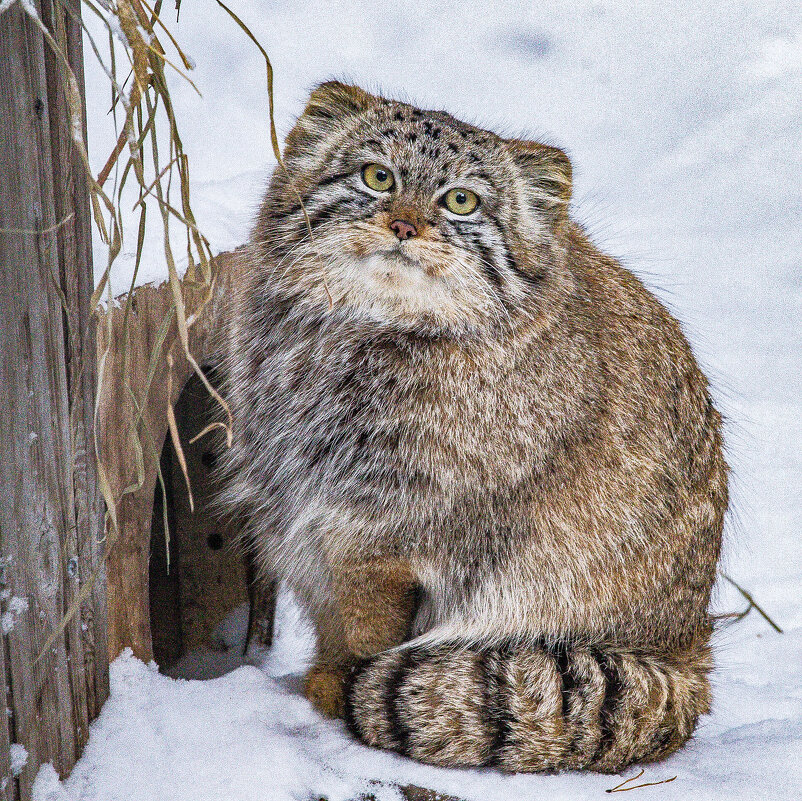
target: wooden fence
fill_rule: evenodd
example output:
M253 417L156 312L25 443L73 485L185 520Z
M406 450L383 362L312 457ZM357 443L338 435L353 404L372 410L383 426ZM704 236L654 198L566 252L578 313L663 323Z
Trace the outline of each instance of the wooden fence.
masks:
M108 694L108 663L126 646L145 661L154 657L154 642L166 664L186 647L199 644L230 607L248 599L245 567L219 545L232 535L206 512L211 490L203 460L209 453L208 440L184 447L201 514L190 514L182 475L176 474L170 498L176 553L171 574L161 565L164 539L153 519L157 470L167 429L167 408L175 403L178 429L188 438L209 414L206 392L181 394L192 372L179 341L170 286L139 286L128 307L113 304L98 320L89 308L93 282L89 197L84 169L71 144L61 73L41 31L18 5L0 13L0 615L0 674L5 678L7 716L0 726L0 801L27 800L41 764L51 762L63 778L70 772L87 739L89 726ZM190 275L181 283L186 311L195 318L188 345L199 364L215 356L226 296L237 275L238 258L227 253L214 261L212 290ZM80 0L37 0L36 9L82 83ZM274 598L269 586L252 599L251 624L260 642L269 642ZM96 440L116 507L116 531L104 519L96 469ZM103 381L95 415L98 355L106 352ZM131 441L134 431L144 445L140 463ZM79 612L61 623L75 603Z

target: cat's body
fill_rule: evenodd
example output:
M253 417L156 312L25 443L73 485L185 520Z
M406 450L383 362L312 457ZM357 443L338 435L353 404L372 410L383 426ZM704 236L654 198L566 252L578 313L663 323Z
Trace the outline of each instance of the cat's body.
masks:
M319 87L289 138L285 156L295 187L277 170L248 253L249 272L235 299L227 366L235 439L228 458L229 502L243 515L266 572L284 577L308 610L318 630L318 662L307 678L307 695L327 714L345 714L353 731L365 741L438 764L491 764L514 770L619 769L634 761L659 758L681 746L709 705L709 596L715 575L727 494L719 416L677 323L629 272L596 250L566 214L571 169L561 151L532 143L510 142L436 112L422 112L336 83ZM466 216L439 205L454 192L480 205ZM421 631L411 645L389 650ZM312 242L296 188L308 213Z

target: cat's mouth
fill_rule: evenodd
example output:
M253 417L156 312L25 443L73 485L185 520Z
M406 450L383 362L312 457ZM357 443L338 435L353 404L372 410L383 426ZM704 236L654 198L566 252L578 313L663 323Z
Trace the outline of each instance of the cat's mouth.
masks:
M410 283L417 284L426 278L424 266L420 259L397 248L392 247L385 249L379 249L370 254L365 261L369 274L382 284L388 283L396 288Z
M377 251L375 255L377 255L391 262L395 261L407 265L419 267L421 266L420 260L411 255L407 251L402 250L401 244Z

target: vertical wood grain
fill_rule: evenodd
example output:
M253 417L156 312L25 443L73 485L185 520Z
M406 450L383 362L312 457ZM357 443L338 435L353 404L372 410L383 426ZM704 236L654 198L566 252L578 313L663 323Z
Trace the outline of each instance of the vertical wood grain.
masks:
M85 705L89 721L95 717L108 694L107 621L105 590L105 562L99 541L103 534L103 508L95 470L94 412L97 377L96 360L96 318L89 306L94 287L89 183L83 164L68 135L68 112L54 53L45 49L45 64L48 77L48 95L52 152L59 155L53 161L54 203L57 220L71 219L58 229L60 280L66 301L65 320L65 350L72 430L73 466L72 474L75 509L75 537L69 544L76 559L74 572L69 559L65 560L69 590L94 580L93 590L84 603L69 634L75 638L76 652L72 659L76 683L84 681ZM84 98L83 39L79 20L81 11L81 0L42 0L43 18L63 47L76 78L80 93ZM84 101L82 127L86 139L86 105ZM76 660L80 650L83 660L82 666Z
M0 725L0 801L14 801L16 794L16 783L11 774L10 760L11 730L14 720L8 719L8 725ZM6 643L0 639L0 679L3 683L3 691L0 695L6 709L11 709L11 699L10 694L6 688L10 688L10 675L7 670L6 651Z
M88 724L106 697L108 680L103 581L96 582L82 611L59 633L65 612L98 563L100 510L91 442L95 343L87 305L93 282L87 187L69 139L69 123L58 66L42 35L18 5L0 15L0 227L0 539L0 556L5 562L3 611L12 611L13 625L4 638L12 711L7 737L27 748L28 761L17 780L20 797L28 799L39 765L50 761L63 777L70 771L88 735ZM36 9L56 40L63 44L81 85L83 80L80 29L61 3L44 0ZM69 0L73 13L81 12L76 0Z
M123 648L130 647L138 658L148 661L153 658L149 597L149 563L157 467L167 432L167 406L176 402L192 372L181 348L172 308L172 291L168 284L138 286L132 297L129 317L125 317L126 298L108 309L98 328L98 354L106 353L105 376L99 401L99 429L101 456L115 497L120 497L122 489L138 482L130 434L137 406L143 410L139 432L143 448L143 484L135 491L123 496L117 508L118 534L107 560L108 623L108 644L110 659L115 658ZM184 282L183 290L187 316L198 315L190 330L189 345L195 359L200 363L217 350L221 319L225 316L225 301L240 266L234 254L220 254L213 264L214 288L211 298L204 304L206 290L193 287L193 281ZM170 314L172 319L161 349L156 351L159 329ZM174 360L171 377L167 360L168 351ZM151 359L154 354L153 377L148 381Z

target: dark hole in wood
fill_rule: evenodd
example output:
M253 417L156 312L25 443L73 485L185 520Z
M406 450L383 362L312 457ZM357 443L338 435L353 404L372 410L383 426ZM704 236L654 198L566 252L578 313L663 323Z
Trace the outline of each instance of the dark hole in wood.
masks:
M214 632L231 612L248 601L248 568L242 555L222 546L236 536L236 526L217 517L213 504L219 485L213 467L215 454L225 445L219 430L214 430L192 444L190 440L220 416L215 403L197 376L191 376L175 405L175 415L194 500L194 514L190 509L186 481L169 434L162 449L161 464L165 487L164 494L157 482L152 523L149 575L150 587L150 618L154 657L162 671L169 671L185 653L199 649L220 647ZM217 381L215 371L210 368L205 374L214 385ZM169 535L169 545L165 536L165 509Z
M175 536L176 524L173 484L173 448L167 443L162 451L160 463L165 486L164 494L158 481L156 486L153 510L149 570L149 595L152 641L155 661L163 668L169 667L180 658L182 638L181 627L179 574L178 567L178 542ZM164 524L165 507L170 536L168 545Z

